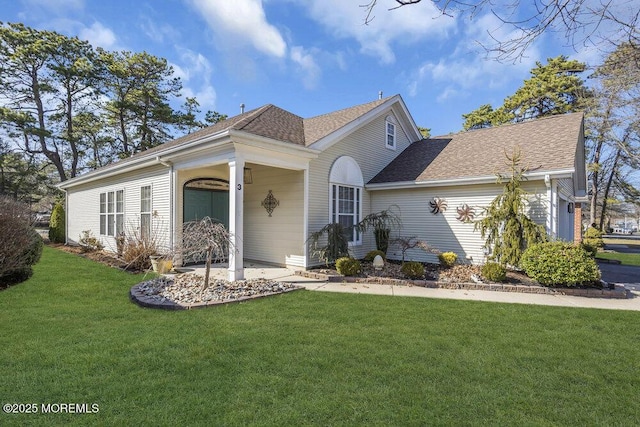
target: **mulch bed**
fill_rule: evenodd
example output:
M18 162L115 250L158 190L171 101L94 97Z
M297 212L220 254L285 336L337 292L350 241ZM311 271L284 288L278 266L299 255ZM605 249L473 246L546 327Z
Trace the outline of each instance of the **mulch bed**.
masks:
M49 246L63 251L81 256L114 268L133 273L141 273L148 270L141 270L134 268L123 260L119 258L114 254L106 251L87 251L79 246L74 246L52 243L45 243Z

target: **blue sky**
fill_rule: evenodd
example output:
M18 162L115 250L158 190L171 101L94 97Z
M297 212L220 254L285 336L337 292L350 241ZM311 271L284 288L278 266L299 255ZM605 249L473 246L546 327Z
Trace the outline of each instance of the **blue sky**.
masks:
M380 0L369 25L364 25L366 0L16 0L2 6L0 22L21 22L34 28L51 30L90 41L94 45L110 50L144 51L168 59L183 82L185 96L196 96L204 112L211 109L230 116L238 114L241 102L249 109L271 103L306 118L377 99L379 90L386 96L401 94L418 126L432 128L432 136L461 130L463 121L461 116L486 103L497 106L520 86L535 63L562 54L596 65L602 54L593 48L573 49L562 39L546 35L531 46L520 61L501 64L488 58L478 43L490 43L489 33L507 38L513 29L503 26L488 10L471 18L442 16L429 1L391 11L393 0ZM173 102L178 107L183 99Z

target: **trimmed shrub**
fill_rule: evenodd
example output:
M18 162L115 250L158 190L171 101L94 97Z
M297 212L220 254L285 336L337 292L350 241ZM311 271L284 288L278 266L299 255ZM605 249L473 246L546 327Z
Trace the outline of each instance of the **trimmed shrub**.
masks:
M603 235L602 231L590 225L587 229L584 234L582 242L586 247L585 248L587 251L591 252L595 255L599 249L604 247Z
M453 252L445 252L438 255L438 260L439 258L440 263L443 267L448 268L452 267L456 263L457 259L457 254Z
M61 203L56 203L52 212L49 228L49 240L53 243L65 243L65 213L64 208Z
M597 254L598 250L598 246L597 245L592 243L591 241L587 242L583 240L581 243L581 247L594 258Z
M386 257L385 253L379 250L372 250L365 255L364 260L364 261L369 262L373 262L373 261L377 255L380 255L385 262L386 262Z
M550 286L569 286L588 285L592 284L600 279L601 274L593 257L584 249L580 246L565 242L550 242L533 245L525 250L521 261L521 265L527 275L543 285Z
M43 244L40 235L29 225L29 210L26 205L7 197L0 197L0 285L5 286L21 282L29 278L32 274L31 266L40 260Z
M422 263L414 261L410 261L403 264L401 268L401 272L409 279L418 279L424 277L424 266Z
M496 282L500 283L506 281L506 268L502 265L498 263L492 262L486 262L481 268L481 274L483 278L491 282Z
M30 240L28 246L22 254L22 258L27 265L31 266L36 264L40 260L43 249L44 244L42 238L35 229L31 228L29 231L29 236Z
M336 270L341 274L345 276L353 276L361 272L361 266L359 261L353 258L347 257L343 257L336 260L335 266L336 264Z

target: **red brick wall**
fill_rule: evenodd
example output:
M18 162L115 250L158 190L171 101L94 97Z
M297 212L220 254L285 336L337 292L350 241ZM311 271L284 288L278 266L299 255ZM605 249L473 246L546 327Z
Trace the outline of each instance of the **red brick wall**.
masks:
M574 243L582 243L582 203L575 203L574 214Z

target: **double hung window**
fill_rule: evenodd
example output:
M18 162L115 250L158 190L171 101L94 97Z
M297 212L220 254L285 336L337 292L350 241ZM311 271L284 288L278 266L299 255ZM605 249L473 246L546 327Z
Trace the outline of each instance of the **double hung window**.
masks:
M123 232L124 222L124 190L117 190L108 192L100 193L100 205L99 209L100 213L100 235L110 236L114 236Z

